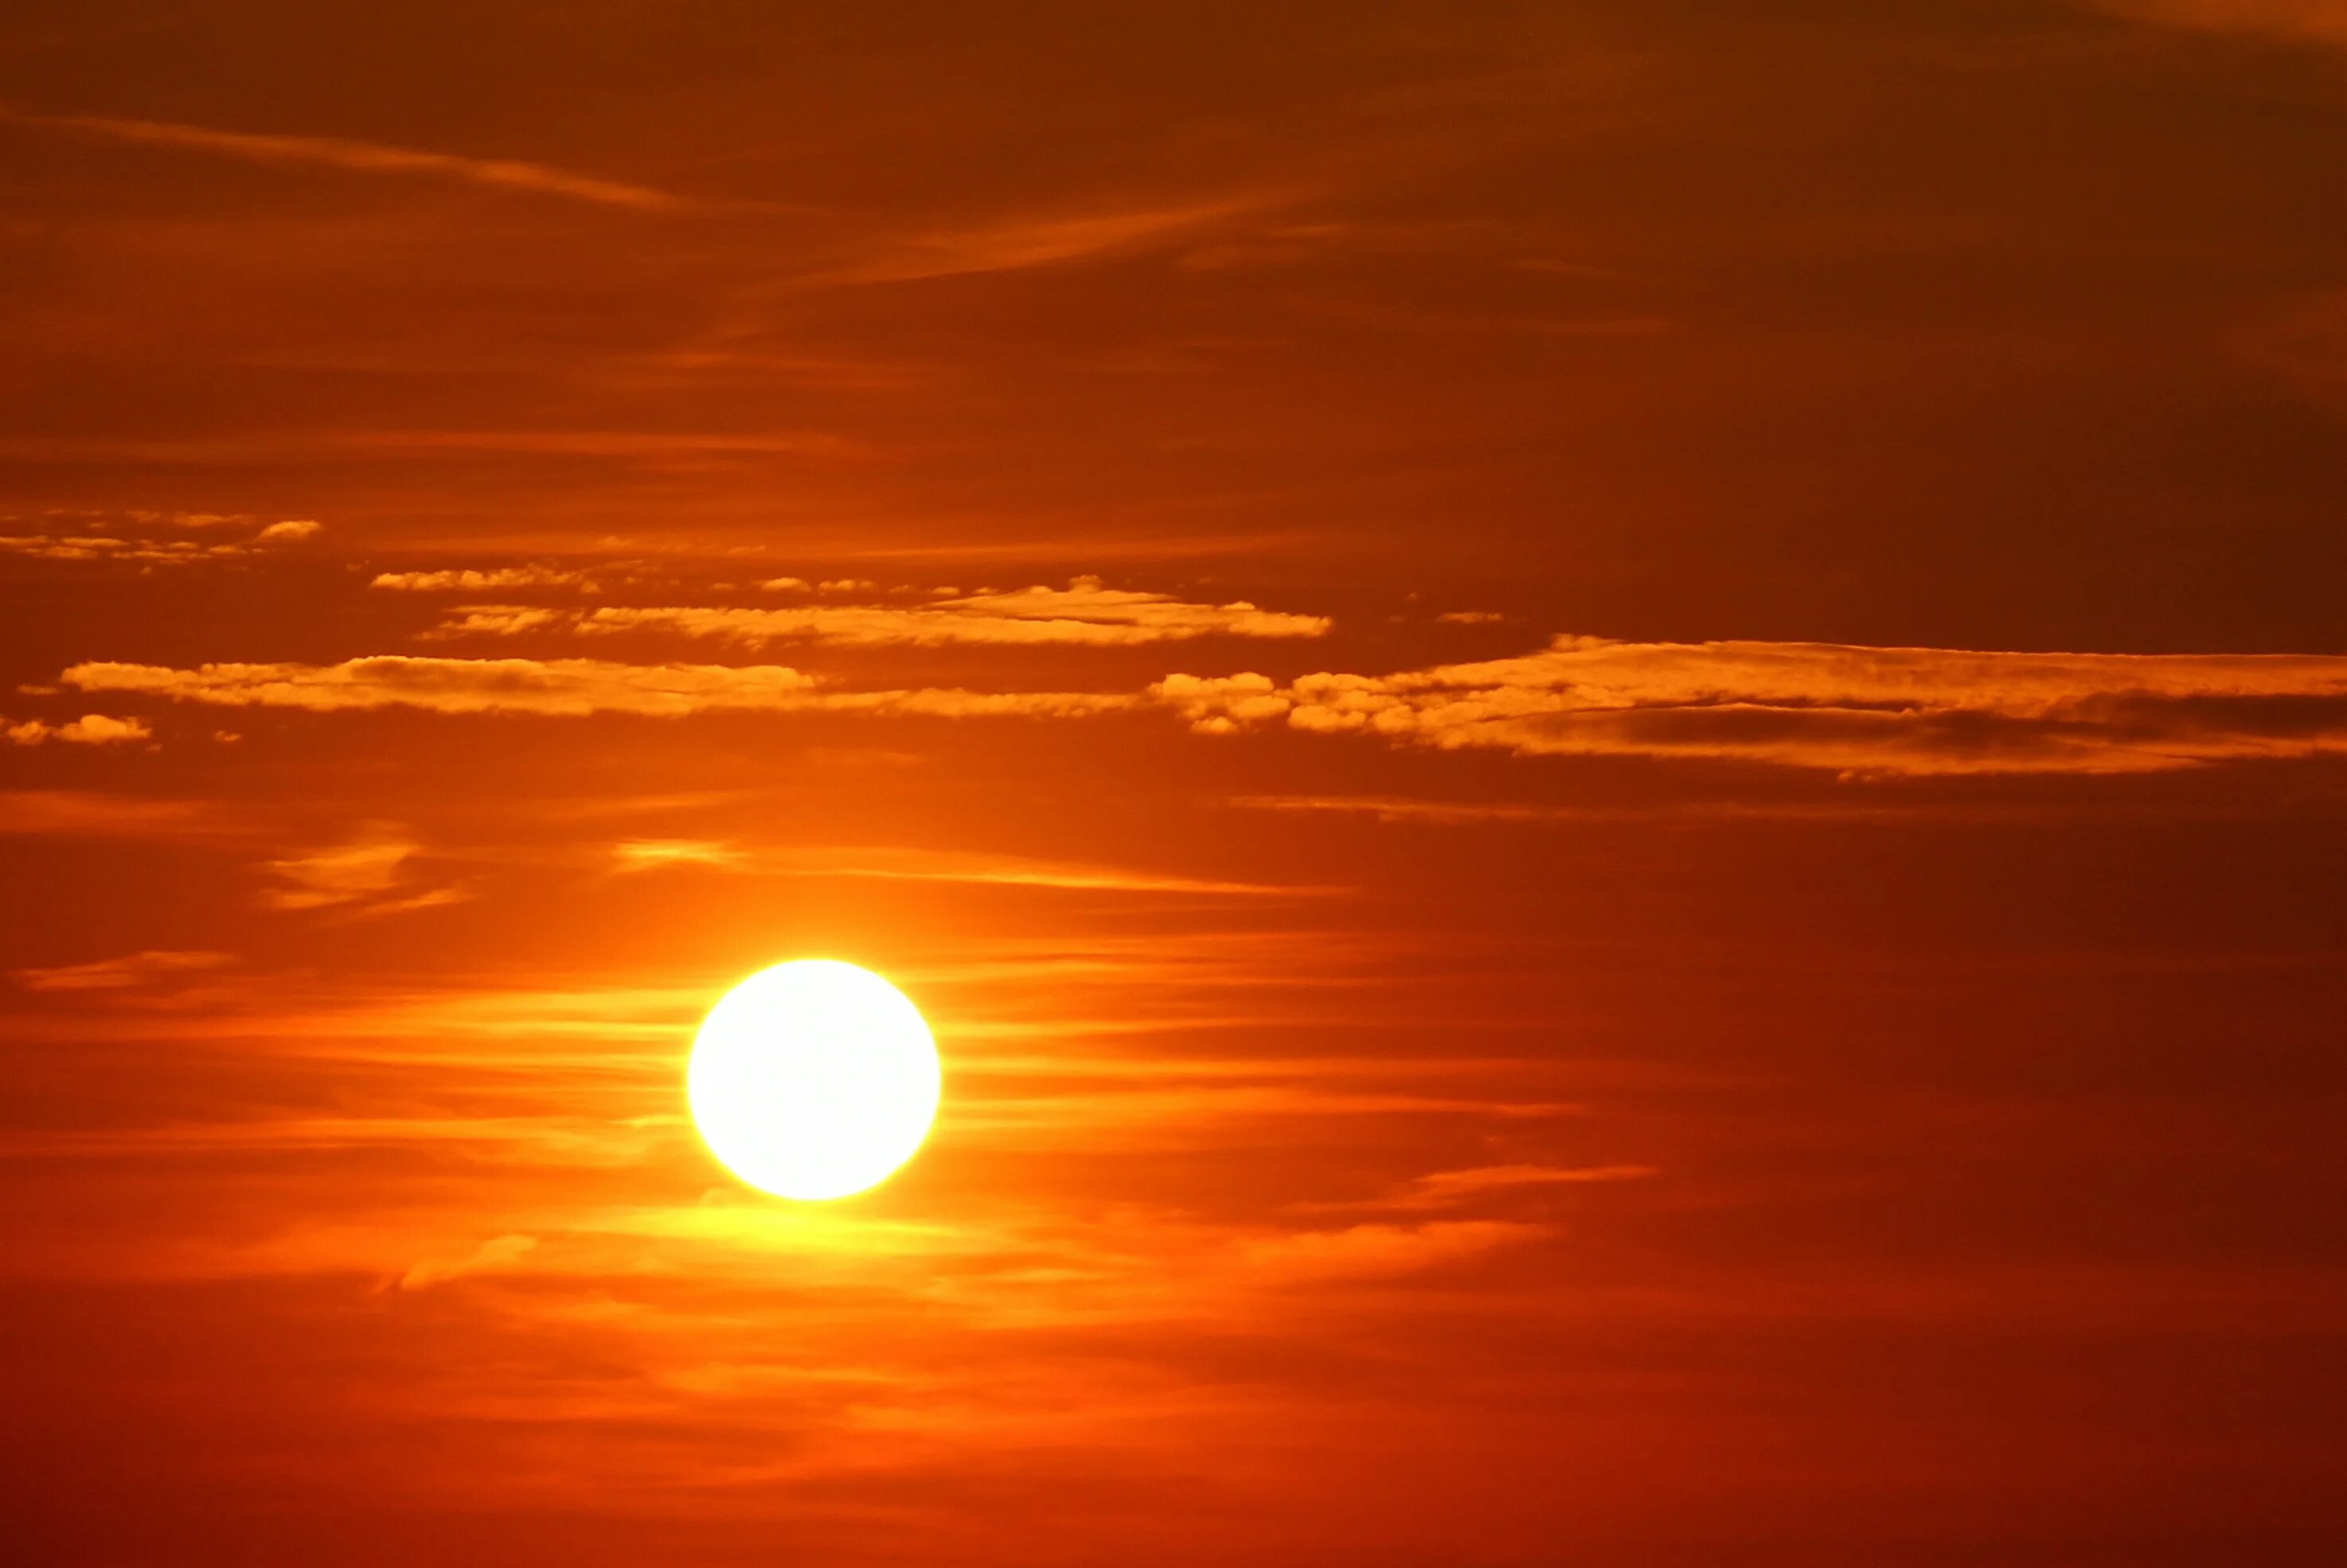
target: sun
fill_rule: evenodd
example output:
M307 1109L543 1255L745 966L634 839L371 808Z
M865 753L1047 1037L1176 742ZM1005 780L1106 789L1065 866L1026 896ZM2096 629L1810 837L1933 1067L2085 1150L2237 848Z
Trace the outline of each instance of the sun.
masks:
M798 1200L828 1200L861 1192L879 1183L912 1156L932 1124L940 1096L941 1069L932 1034L914 1005L888 980L856 965L831 959L805 959L776 965L743 980L716 1004L700 1027L687 1068L687 1096L694 1122L712 1154L742 1180L770 1194Z

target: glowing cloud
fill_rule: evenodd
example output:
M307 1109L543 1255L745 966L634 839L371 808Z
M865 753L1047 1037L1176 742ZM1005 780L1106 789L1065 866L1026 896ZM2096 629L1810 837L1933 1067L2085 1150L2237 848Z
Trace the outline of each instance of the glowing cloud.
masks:
M1064 590L1036 586L1012 592L987 592L915 604L812 604L784 607L607 606L579 611L506 605L463 606L433 632L436 637L497 636L559 630L588 636L651 630L753 645L799 638L838 646L1019 644L1126 645L1221 636L1268 639L1317 638L1329 631L1329 618L1267 610L1244 600L1218 604L1185 601L1171 595L1108 588L1097 578L1079 577ZM455 573L431 573L377 579L377 587L448 587ZM824 590L870 590L869 582L820 584ZM526 586L518 579L480 586Z
M603 712L671 717L710 712L836 712L941 716L1078 716L1132 706L1137 699L1123 694L1040 692L982 692L956 690L826 691L818 678L784 666L635 665L589 660L464 660L381 655L323 666L295 663L215 663L190 669L95 661L71 667L59 679L78 690L123 692L218 705L281 707L328 712L403 707L452 714L526 714L577 716Z
M1502 749L1526 755L1612 755L1717 759L1866 774L2126 773L2163 771L2219 761L2347 753L2347 658L2320 655L2140 655L1979 651L1771 642L1641 643L1564 635L1534 655L1377 676L1317 672L1282 685L1263 675L1169 676L1150 690L1203 733L1224 733L1276 722L1308 733L1370 735L1416 746Z

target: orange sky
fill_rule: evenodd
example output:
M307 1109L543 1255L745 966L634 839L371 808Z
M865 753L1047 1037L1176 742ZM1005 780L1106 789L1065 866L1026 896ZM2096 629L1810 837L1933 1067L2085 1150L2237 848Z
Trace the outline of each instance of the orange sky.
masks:
M2347 1189L2338 1152L2347 963L2347 13L2333 0L1461 4L167 5L27 0L0 21L0 1516L37 1563L75 1565L856 1563L2311 1565L2347 1550ZM863 1198L796 1206L734 1183L685 1122L681 1066L697 1018L748 971L819 953L888 974L928 1014L947 1061L941 1121L916 1163Z

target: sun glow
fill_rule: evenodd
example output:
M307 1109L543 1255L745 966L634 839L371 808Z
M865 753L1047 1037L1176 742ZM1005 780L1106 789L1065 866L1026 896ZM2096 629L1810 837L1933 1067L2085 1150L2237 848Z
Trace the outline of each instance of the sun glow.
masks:
M776 1195L801 1200L832 1199L860 1192L882 1181L914 1154L934 1119L940 1093L940 1063L931 1034L915 1006L887 979L856 965L825 958L779 964L748 978L720 1000L701 1025L687 1070L687 1094L693 1120L712 1153L743 1181Z

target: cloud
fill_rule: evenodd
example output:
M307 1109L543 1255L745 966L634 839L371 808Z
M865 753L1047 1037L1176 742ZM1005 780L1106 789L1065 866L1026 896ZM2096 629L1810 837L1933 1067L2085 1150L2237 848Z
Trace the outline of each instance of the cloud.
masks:
M1269 205L1266 198L1254 197L1185 204L1020 219L934 233L894 244L869 258L805 280L815 284L874 284L1025 270L1065 264L1184 242L1228 220Z
M1458 1206L1495 1193L1559 1185L1619 1183L1650 1178L1658 1173L1647 1165L1615 1165L1594 1167L1563 1167L1532 1164L1512 1164L1431 1173L1416 1178L1406 1189L1374 1206L1416 1210L1438 1209Z
M370 589L413 592L464 591L476 592L520 588L589 587L592 576L588 571L537 566L483 569L463 569L378 573L369 583Z
M138 743L152 739L152 731L145 721L135 718L120 719L93 712L58 725L36 719L10 723L0 719L0 736L19 746L39 745L53 741L70 744L102 745Z
M1013 644L1132 645L1217 635L1270 639L1315 638L1331 627L1329 618L1266 610L1245 600L1218 605L1186 601L1171 595L1107 588L1097 578L1081 577L1064 589L1035 587L1010 592L985 592L913 605L828 604L784 607L601 607L576 611L507 605L462 606L433 633L437 637L497 636L561 630L586 636L654 630L756 646L792 638L843 646ZM869 590L873 585L861 581L821 584L825 590Z
M279 885L262 890L261 900L267 907L289 911L343 906L363 907L368 913L386 913L457 902L471 896L458 886L415 886L410 864L421 847L397 823L377 822L363 825L349 841L268 863Z
M1596 755L1713 759L1872 774L2146 773L2227 761L2347 753L2347 657L2325 655L2145 655L1976 651L1786 642L1641 643L1566 635L1534 655L1377 676L1318 672L1282 686L1265 675L1170 676L1150 691L1203 733L1222 733L1273 723L1309 733L1372 735L1412 746L1504 749L1522 755Z
M673 210L688 205L683 198L647 187L594 178L527 161L481 159L333 138L230 131L178 123L102 116L50 116L0 106L0 120L121 142L209 153L253 163L305 165L360 172L434 177L478 186L527 191L600 205L642 210Z
M630 839L612 846L618 870L630 872L677 867L719 868L753 875L863 878L1005 886L1074 891L1160 893L1179 895L1311 897L1340 891L1331 887L1217 880L1119 866L1054 861L972 851L950 851L904 845L861 847L840 846L757 849L703 840Z
M377 655L331 665L218 663L187 669L103 661L78 664L62 672L61 682L80 690L122 692L220 705L286 707L316 712L361 711L401 707L453 714L527 714L574 716L608 712L668 718L711 712L820 712L948 717L994 716L1074 717L1132 707L1139 700L1127 694L1040 692L981 692L953 689L825 691L818 678L784 666L637 665L589 660L477 660Z
M584 429L408 429L331 432L311 444L313 449L461 451L588 457L693 458L724 455L748 456L845 453L855 449L851 442L824 432L800 431L744 433L718 431Z
M243 831L208 802L147 798L65 790L0 791L0 835L199 841L232 836Z
M185 564L209 559L240 556L247 552L234 544L200 544L192 540L156 540L108 535L67 534L0 536L0 553L49 559L135 561L149 564Z
M468 1255L457 1259L429 1259L416 1263L400 1276L397 1287L404 1291L417 1291L470 1275L509 1269L538 1245L537 1236L518 1233L501 1235L482 1243Z
M1449 825L1481 822L1521 823L1580 820L1608 815L1606 809L1516 803L1452 802L1391 796L1346 795L1247 795L1230 797L1225 804L1235 808L1295 813L1370 816L1382 823L1418 822ZM1635 808L1638 815L1655 815L1655 807Z
M265 525L247 542L209 542L171 536L168 529L210 529L252 524L253 518L214 514L134 512L107 516L82 513L76 518L81 526L38 533L0 535L0 553L47 559L177 565L251 556L258 548L294 543L317 536L323 525L310 519L286 519Z
M612 849L617 869L624 873L679 866L723 867L737 866L743 858L743 852L726 844L710 841L676 839L639 839L618 842Z
M1334 1231L1302 1232L1262 1237L1241 1244L1237 1251L1246 1273L1267 1282L1299 1284L1405 1275L1463 1259L1500 1247L1540 1239L1550 1234L1546 1226L1499 1220L1447 1220L1411 1225L1366 1224Z
M148 949L108 959L62 966L13 970L16 981L26 989L43 992L119 989L148 986L168 979L223 967L235 961L232 955L217 951Z
M1926 804L1909 797L1893 802L1841 794L1831 799L1763 801L1709 798L1570 804L1441 800L1376 795L1245 795L1229 797L1222 804L1239 809L1371 818L1381 824L1418 823L1426 825L1668 822L1672 823L1829 822L1843 824L1870 821L1911 825L1925 815L1952 821L2058 821L2074 819L2082 808L2107 817L2114 807L2106 801L2065 806L2048 801L1978 800L1964 802L1942 798ZM2162 807L2162 815L2173 817L2173 805Z

